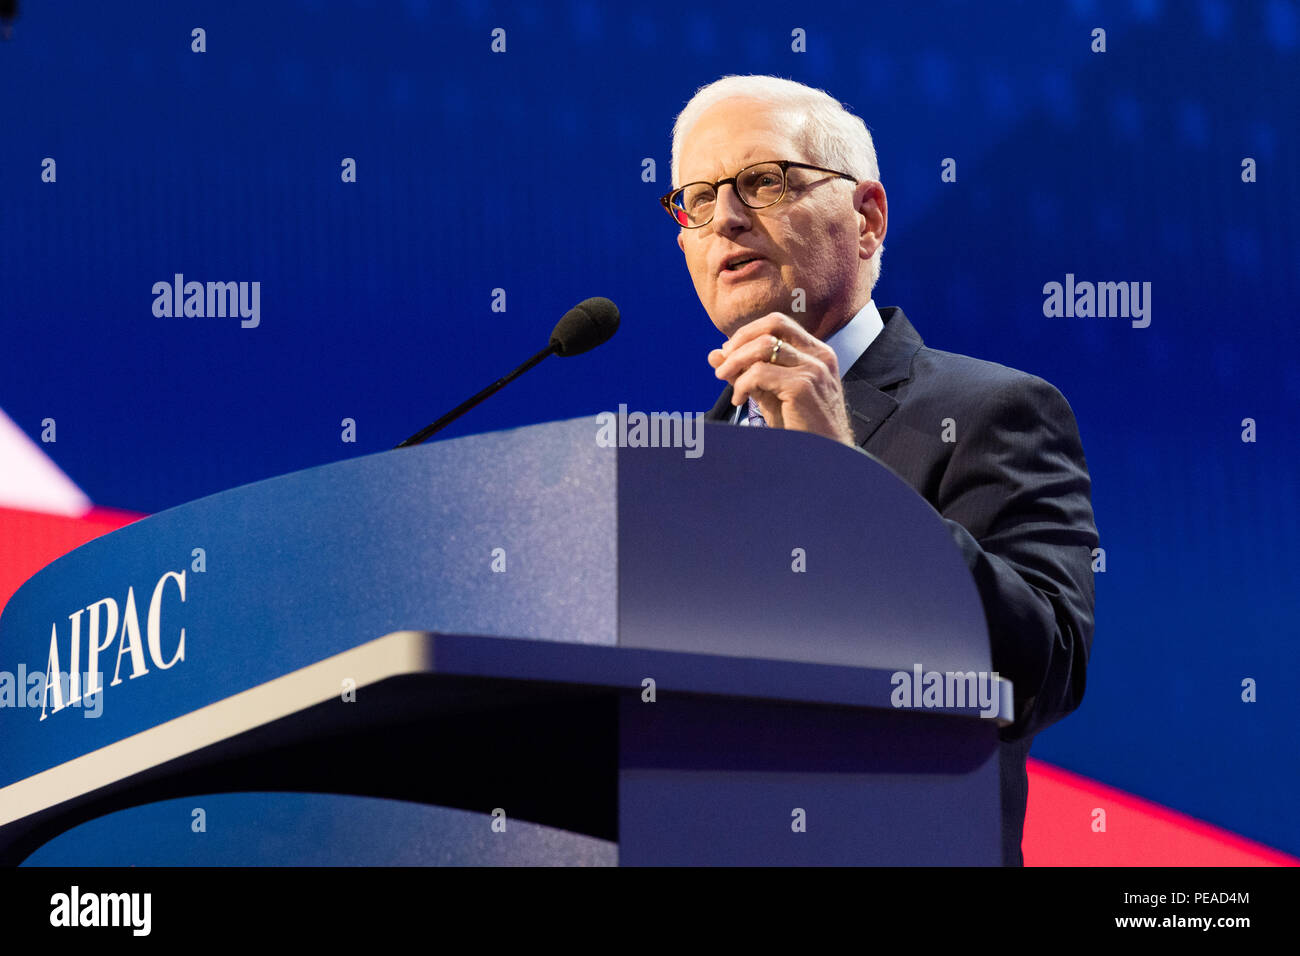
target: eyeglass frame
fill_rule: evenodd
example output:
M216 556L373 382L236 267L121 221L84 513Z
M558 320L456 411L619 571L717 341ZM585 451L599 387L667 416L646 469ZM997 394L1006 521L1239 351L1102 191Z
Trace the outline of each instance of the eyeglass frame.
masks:
M684 229L697 229L710 224L716 214L716 204L722 185L731 184L742 204L751 209L762 209L777 205L785 196L789 189L788 169L793 168L801 168L830 174L857 183L857 178L847 173L795 161L781 160L770 160L752 163L739 170L733 175L715 182L703 181L692 181L676 188L660 198L661 203L676 225ZM738 178L748 170L762 165L775 165L781 168L783 187L781 195L775 201L759 206L755 206L746 201L740 193L737 182ZM715 211L707 221L695 225L682 224L673 210L671 197L693 185L711 185L715 194Z

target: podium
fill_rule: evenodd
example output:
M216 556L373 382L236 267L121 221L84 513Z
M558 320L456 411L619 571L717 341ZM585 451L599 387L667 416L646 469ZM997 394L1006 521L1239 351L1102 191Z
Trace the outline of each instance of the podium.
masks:
M866 453L805 433L704 423L698 447L605 447L593 416L363 456L235 488L154 515L78 547L28 580L0 614L0 672L27 676L0 708L0 864L74 865L298 864L999 865L1002 859L997 730L1012 718L1011 685L992 676L993 703L899 701L900 687L929 673L991 673L988 630L973 579L940 516L902 480Z

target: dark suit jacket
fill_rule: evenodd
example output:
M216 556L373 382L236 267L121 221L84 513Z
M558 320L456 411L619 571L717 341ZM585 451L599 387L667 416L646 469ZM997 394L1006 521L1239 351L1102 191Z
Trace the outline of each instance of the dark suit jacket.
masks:
M1006 865L1024 865L1020 847L1027 794L1026 760L1033 734L1074 710L1081 702L1094 626L1095 592L1090 560L1099 540L1090 500L1090 481L1075 418L1062 393L1041 378L990 362L928 348L898 307L879 310L885 327L862 356L841 378L857 446L901 476L941 514L969 566L982 599L990 635L992 667L1015 685L1016 721L1000 732L1000 764L1004 833L1003 858ZM729 385L705 420L728 420L734 411ZM943 441L945 419L953 419L956 441Z

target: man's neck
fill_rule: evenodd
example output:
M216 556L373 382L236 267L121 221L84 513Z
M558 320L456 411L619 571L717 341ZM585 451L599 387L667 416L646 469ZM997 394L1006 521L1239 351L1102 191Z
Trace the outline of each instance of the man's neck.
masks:
M824 342L848 325L869 301L871 297L868 295L837 314L832 320L829 314L823 316L820 329L809 330L814 336Z

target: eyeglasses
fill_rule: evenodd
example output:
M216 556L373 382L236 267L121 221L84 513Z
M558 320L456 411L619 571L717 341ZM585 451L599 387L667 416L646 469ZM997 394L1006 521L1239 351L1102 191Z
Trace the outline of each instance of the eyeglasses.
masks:
M766 161L745 167L733 176L713 182L700 181L684 185L660 198L661 204L679 226L690 229L702 227L713 220L719 187L731 183L740 199L748 207L757 209L771 206L782 200L788 188L787 171L791 168L802 168L830 174L857 183L857 178L849 174L794 161Z

